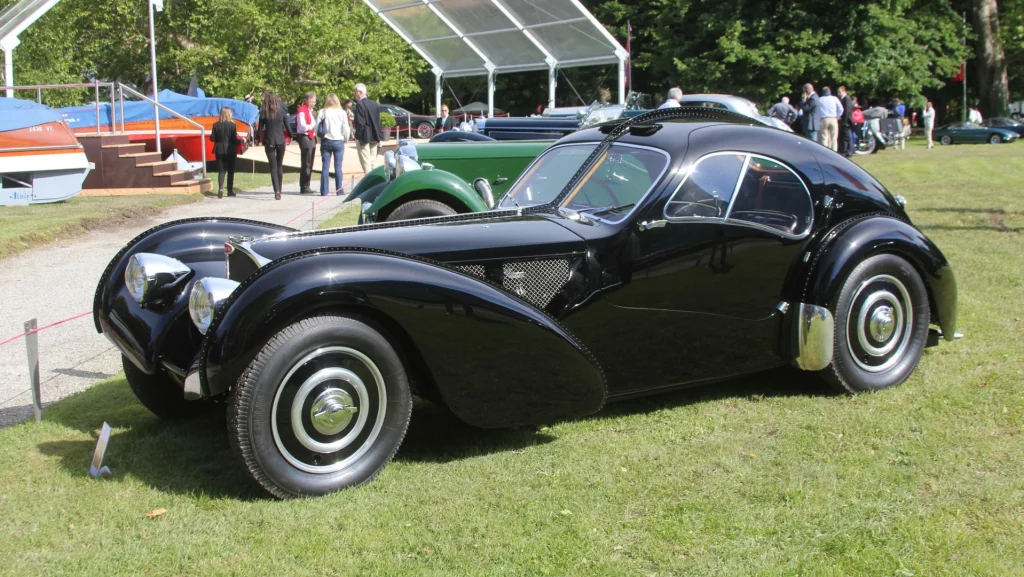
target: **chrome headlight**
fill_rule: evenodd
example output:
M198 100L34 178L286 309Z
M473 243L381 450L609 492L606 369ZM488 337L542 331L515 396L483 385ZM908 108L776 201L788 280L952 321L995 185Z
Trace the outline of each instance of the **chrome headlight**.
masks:
M192 270L188 266L175 259L161 255L149 253L137 253L130 258L124 274L126 287L133 298L141 304L149 301L159 294L159 289L173 285Z
M413 158L406 156L403 154L399 154L396 158L396 168L395 170L396 178L404 173L420 169L421 168L418 162Z
M240 283L226 279L213 277L206 277L196 282L190 294L189 301L189 311L191 319L201 333L205 335L211 324L219 303L228 297Z
M397 175L395 174L396 168L396 156L394 151L386 151L385 154L385 161L386 171L385 169L386 179L389 181L394 179Z

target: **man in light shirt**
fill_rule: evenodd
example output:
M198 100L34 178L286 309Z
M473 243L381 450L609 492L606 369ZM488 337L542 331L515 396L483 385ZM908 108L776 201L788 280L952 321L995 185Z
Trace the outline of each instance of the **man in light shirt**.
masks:
M819 110L821 121L820 143L834 151L838 151L839 120L843 113L843 106L840 100L832 95L829 87L824 87L819 102Z
M296 136L300 151L300 194L314 194L310 186L313 162L316 146L316 115L314 111L316 103L316 95L311 92L305 95L303 104L297 109L296 116L297 131Z
M673 87L668 91L667 99L658 109L681 107L680 101L683 96L683 91L678 87Z

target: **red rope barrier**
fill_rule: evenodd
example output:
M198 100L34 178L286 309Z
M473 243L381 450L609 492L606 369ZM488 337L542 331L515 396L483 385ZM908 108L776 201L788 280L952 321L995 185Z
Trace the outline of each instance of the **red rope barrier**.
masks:
M304 211L295 217L282 224L287 225L297 220L314 209L317 205L318 206L332 197L328 196L315 203L311 208Z

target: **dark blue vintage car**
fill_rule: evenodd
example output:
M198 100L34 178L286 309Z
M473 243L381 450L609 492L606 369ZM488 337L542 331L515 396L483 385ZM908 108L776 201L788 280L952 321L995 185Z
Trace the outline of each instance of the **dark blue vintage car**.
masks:
M272 224L230 219L203 218L167 223L138 236L115 256L100 280L95 299L95 326L121 350L129 384L145 406L164 418L187 416L219 399L226 402L231 442L255 480L278 498L322 494L368 482L390 461L407 432L414 394L444 405L466 422L483 428L545 423L592 414L611 401L691 386L786 365L817 373L828 384L850 393L895 387L910 376L927 346L955 338L957 299L955 275L943 254L909 219L900 200L857 165L817 144L726 111L686 107L657 111L569 135L537 157L492 211L303 233Z

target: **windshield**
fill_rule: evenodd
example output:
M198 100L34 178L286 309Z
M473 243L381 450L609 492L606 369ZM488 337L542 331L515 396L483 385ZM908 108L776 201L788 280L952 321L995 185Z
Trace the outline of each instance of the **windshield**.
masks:
M614 222L624 218L655 184L668 164L668 156L661 151L616 143L597 159L577 186L572 190L561 204L561 208L600 214L604 219ZM556 147L546 152L509 191L499 204L499 208L510 208L535 206L552 202L564 188L596 147L597 143Z

